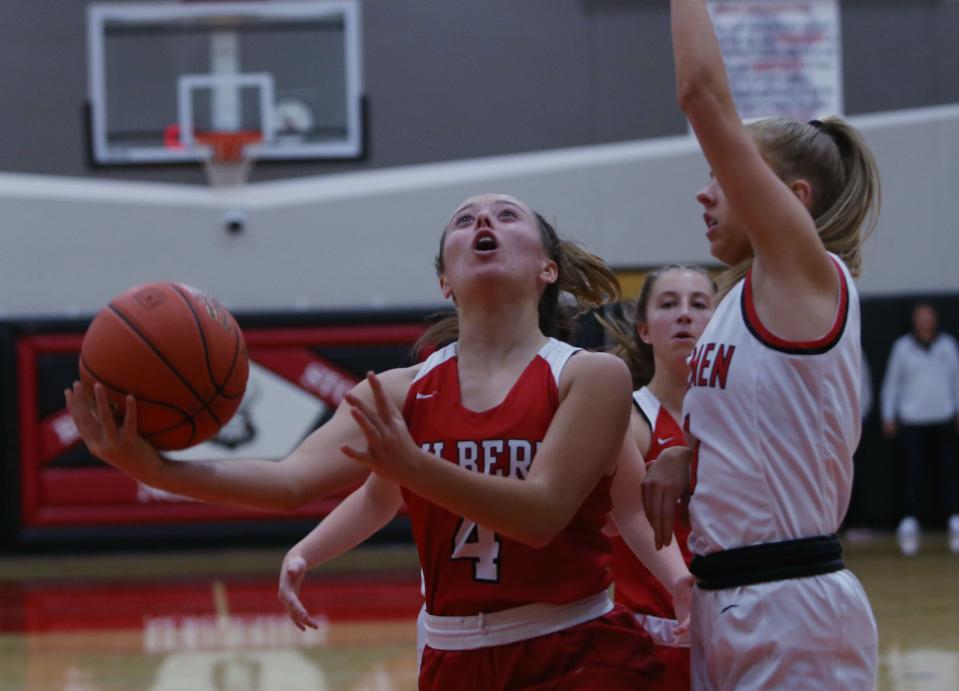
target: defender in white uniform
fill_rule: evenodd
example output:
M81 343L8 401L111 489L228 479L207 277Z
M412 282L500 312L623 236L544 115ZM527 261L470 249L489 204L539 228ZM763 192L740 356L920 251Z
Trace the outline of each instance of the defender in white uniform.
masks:
M780 340L763 327L754 310L749 276L728 293L690 357L690 388L684 400L684 419L690 441L698 440L690 508L692 531L688 545L694 555L710 555L739 547L834 535L848 507L852 478L852 456L859 439L860 324L858 298L848 270L836 259L836 269L842 277L842 290L835 322L825 337L805 343ZM823 574L710 590L699 587L694 595L692 651L693 687L749 689L872 689L876 658L877 635L869 604L857 579L847 570L838 569ZM838 553L829 552L829 541L820 541L826 557L819 568L839 567ZM746 554L736 581L749 580L762 567L750 564ZM792 543L807 567L815 567L803 549L817 542Z
M874 223L879 194L877 165L859 133L840 118L799 122L783 118L743 124L736 109L705 0L670 0L678 101L698 138L713 175L699 194L712 255L730 267L720 282L726 293L690 358L690 388L684 401L683 421L689 446L664 450L650 468L643 489L645 509L660 543L669 543L676 500L690 482L691 553L696 586L693 597L691 670L694 689L760 689L873 690L876 670L877 632L866 596L855 577L844 569L836 532L850 500L852 457L860 436L859 398L861 375L858 298L851 278L860 271L862 239Z

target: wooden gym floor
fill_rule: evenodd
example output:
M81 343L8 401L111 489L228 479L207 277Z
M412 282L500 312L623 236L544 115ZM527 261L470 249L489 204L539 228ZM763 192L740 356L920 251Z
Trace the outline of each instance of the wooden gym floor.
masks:
M305 593L306 604L326 622L318 632L300 633L288 620L276 598L276 575L283 550L270 550L30 557L0 556L0 691L296 691L302 690L403 691L416 689L415 615L419 606L419 583L415 552L407 547L358 549L310 575ZM867 536L845 541L846 561L864 583L879 622L881 645L879 687L882 691L959 689L959 556L948 553L944 534L926 534L919 556L903 558L890 535Z

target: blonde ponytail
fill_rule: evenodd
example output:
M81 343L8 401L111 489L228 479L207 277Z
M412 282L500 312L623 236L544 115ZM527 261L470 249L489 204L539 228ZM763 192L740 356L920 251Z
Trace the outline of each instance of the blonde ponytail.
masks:
M862 243L874 231L881 202L881 191L877 163L860 133L839 116L805 123L781 118L764 119L748 125L764 158L780 178L787 182L798 179L805 179L812 188L813 198L810 210L825 249L841 257L855 277L862 271ZM750 258L729 268L720 278L720 299L744 276L752 262Z

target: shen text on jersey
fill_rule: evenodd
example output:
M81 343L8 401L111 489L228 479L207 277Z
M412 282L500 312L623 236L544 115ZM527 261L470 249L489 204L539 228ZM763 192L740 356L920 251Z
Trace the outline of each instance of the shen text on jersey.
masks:
M690 370L689 387L704 387L725 389L736 346L711 342L697 345L692 352L689 359Z

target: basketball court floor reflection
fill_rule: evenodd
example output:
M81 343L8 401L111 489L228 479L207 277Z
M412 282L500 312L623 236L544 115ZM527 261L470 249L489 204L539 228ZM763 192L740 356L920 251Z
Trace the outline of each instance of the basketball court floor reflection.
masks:
M172 555L153 554L83 558L73 556L43 559L5 560L0 572L0 688L4 691L231 691L404 690L416 688L415 619L420 605L419 578L414 552L383 549L361 559L345 572L332 571L313 574L304 587L304 601L320 622L320 629L301 632L291 623L276 596L276 572L283 553L261 551L223 555L196 552Z
M319 630L300 632L288 619L276 596L276 575L283 552L274 550L85 556L9 557L0 558L0 691L296 691L302 690L412 691L416 688L415 619L420 603L418 569L414 549L405 547L361 548L310 574L304 587L304 601L321 622ZM959 688L959 558L948 552L945 536L930 536L917 557L902 557L891 535L845 542L847 563L861 579L873 604L880 631L879 691L939 691Z

